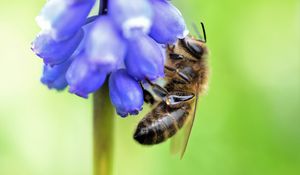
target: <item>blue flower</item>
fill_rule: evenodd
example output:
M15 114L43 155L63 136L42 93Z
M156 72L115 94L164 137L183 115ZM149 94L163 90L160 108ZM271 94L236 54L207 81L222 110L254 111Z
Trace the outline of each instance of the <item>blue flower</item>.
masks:
M88 34L87 38L85 51L87 55L87 59L91 64L96 65L101 69L105 69L106 72L110 72L116 70L119 64L123 62L123 60L126 50L126 44L121 35L115 27L111 20L108 16L101 16L95 21L90 32Z
M94 66L93 66L87 61L86 56L83 52L76 57L66 73L66 79L70 87L69 91L75 94L84 98L87 98L89 94L94 92L100 88L104 83L106 78L106 72L101 71L99 70Z
M143 101L143 91L140 85L145 79L154 80L164 76L165 44L175 43L178 38L186 37L187 32L186 27L183 19L179 11L169 2L165 0L108 0L108 6L102 8L101 14L91 17L88 16L95 3L95 0L52 0L47 2L37 19L37 21L42 30L32 44L32 49L38 56L42 58L45 64L43 74L41 81L50 88L61 90L69 86L69 92L85 98L99 89L108 78L109 82L109 91L111 100L118 114L123 117L137 114L142 109Z
M144 80L146 76L149 80L154 80L160 77L164 77L164 58L159 45L151 38L147 35L141 34L139 38L128 40L128 49L127 54L125 58L125 63L127 70L130 75L138 80Z
M149 1L147 0L110 0L108 5L108 11L113 20L119 27L122 31L125 37L129 37L129 39L132 35L132 31L139 29L143 31L144 33L148 33L150 29L152 22L153 14L153 10Z
M36 19L38 24L42 29L44 31L48 31L53 39L58 41L65 40L75 35L85 22L87 17L95 2L95 0L66 0L68 1L62 0L50 0L52 1L47 1L46 5L45 5L40 14Z
M142 109L143 101L143 91L141 87L138 82L129 75L125 69L121 69L111 73L109 80L109 87L110 97L113 104L116 108L118 114L123 117L127 116L129 114L138 114L138 112Z
M74 52L81 41L83 37L83 31L79 30L76 35L66 40L61 41L57 41L53 40L49 34L50 33L41 32L32 43L32 49L39 57L43 58L44 63L53 66L51 65L56 65L62 63L68 59Z
M155 8L154 9L154 18L152 27L150 32L150 36L159 43L163 44L168 43L175 43L178 38L182 39L183 38L187 36L188 32L183 18L179 10L169 2L168 1L160 0L151 0L152 3Z
M63 63L55 66L45 65L44 64L43 74L41 80L42 83L48 86L49 89L53 89L62 90L66 88L68 84L65 77L66 72L68 68L72 62L72 59L69 59Z

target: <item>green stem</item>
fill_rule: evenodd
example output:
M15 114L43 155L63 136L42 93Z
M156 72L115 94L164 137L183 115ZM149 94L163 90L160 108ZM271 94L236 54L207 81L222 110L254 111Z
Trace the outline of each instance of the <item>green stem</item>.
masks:
M93 129L94 151L94 175L112 175L113 151L113 145L114 113L114 109L111 103L109 97L108 86L106 83L101 89L94 93L94 97L93 102L94 102L93 111L94 112L93 117Z

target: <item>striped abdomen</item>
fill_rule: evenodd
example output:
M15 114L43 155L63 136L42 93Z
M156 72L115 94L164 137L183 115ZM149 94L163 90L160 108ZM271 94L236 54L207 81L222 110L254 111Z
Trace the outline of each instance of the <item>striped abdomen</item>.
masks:
M142 144L148 145L157 144L162 142L173 136L178 130L182 128L188 116L190 107L190 103L184 103L181 107L175 108L171 108L166 105L164 101L160 103L154 109L143 118L138 125L134 135L135 140Z

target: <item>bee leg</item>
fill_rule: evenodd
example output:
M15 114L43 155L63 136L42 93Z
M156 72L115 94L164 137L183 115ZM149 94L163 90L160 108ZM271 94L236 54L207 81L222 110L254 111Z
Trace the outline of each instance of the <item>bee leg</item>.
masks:
M152 105L153 105L157 102L153 96L148 90L144 89L143 88L144 101L149 104Z
M181 106L183 104L195 98L195 94L191 92L179 91L175 91L169 92L164 88L157 84L153 83L149 80L147 78L147 82L151 85L153 92L165 102L168 106L169 107L173 108L177 108Z
M195 94L191 92L179 91L173 91L171 92L166 96L165 101L168 106L172 108L177 108L181 106L182 106L182 104L192 100L195 99Z
M152 105L153 105L157 102L153 96L149 91L144 89L143 91L144 95L144 101L149 104Z
M168 91L164 88L159 85L152 82L148 79L146 79L146 80L150 86L151 86L153 91L157 96L163 100L164 100L167 95L168 95Z
M167 66L165 66L165 70L173 73L178 75L178 77L186 83L190 83L191 82L191 78L184 72L179 69L173 67Z
M167 46L167 50L171 52L172 53L174 53L175 47L177 46L168 44Z
M152 93L148 91L150 90L145 89L142 83L140 81L140 85L142 88L143 92L144 102L150 104L150 105L154 105L157 101L158 100L155 100L154 96L151 94Z
M185 57L183 55L175 53L170 53L169 56L171 60L176 61L180 61L185 59Z

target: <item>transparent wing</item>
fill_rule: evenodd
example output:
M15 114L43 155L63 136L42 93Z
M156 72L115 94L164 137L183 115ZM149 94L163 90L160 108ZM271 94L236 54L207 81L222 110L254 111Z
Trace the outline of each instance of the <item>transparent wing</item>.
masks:
M191 132L196 114L197 105L198 101L198 95L199 97L198 93L192 105L192 108L187 120L185 124L182 129L181 129L172 137L171 141L171 145L170 149L172 154L180 154L180 159L182 159L186 150Z

